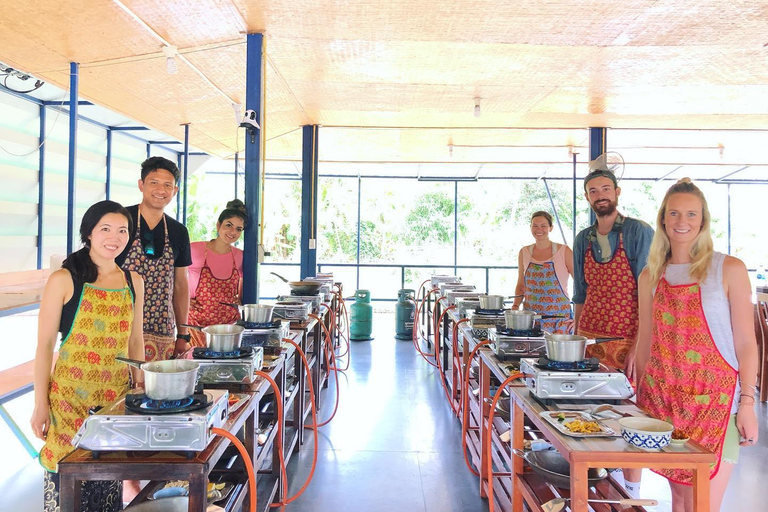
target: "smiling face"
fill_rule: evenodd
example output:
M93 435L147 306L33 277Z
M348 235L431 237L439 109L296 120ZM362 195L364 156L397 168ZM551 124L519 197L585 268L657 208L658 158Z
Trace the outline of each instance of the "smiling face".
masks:
M663 220L665 232L669 239L671 244L692 243L699 233L703 225L703 205L701 201L697 196L687 193L678 193L670 196L667 201Z
M165 169L158 169L147 174L144 180L139 180L138 184L139 188L143 195L142 205L157 210L163 210L171 201L178 190L173 174Z
M217 224L217 228L218 238L229 245L233 244L239 240L242 235L244 228L244 223L243 219L237 216L233 216Z
M587 184L585 196L596 215L599 217L610 215L615 212L618 205L618 198L621 191L620 187L616 187L611 179L602 176L591 179Z
M129 221L124 215L117 213L107 213L98 222L89 236L90 248L91 254L95 254L105 259L114 259L124 250L130 238L129 227Z
M549 223L546 217L541 216L537 216L532 219L531 224L531 232L536 240L544 240L548 239L549 234L553 228Z

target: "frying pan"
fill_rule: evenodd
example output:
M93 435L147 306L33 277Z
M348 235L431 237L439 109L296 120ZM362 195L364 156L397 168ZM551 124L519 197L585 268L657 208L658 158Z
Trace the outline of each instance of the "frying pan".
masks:
M315 295L319 292L320 288L323 284L322 282L309 280L303 281L290 281L283 277L273 272L269 272L279 278L283 281L288 284L292 291L299 295Z
M513 453L523 458L531 467L534 472L555 487L566 489L570 489L570 466L567 460L555 451L530 451L526 452L516 449L512 449ZM589 486L593 486L608 476L608 472L603 468L589 468L588 473L588 478Z

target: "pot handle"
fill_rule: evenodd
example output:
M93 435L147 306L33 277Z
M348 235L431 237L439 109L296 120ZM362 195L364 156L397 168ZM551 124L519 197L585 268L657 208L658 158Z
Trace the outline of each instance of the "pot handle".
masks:
M147 361L136 360L123 357L119 356L116 356L115 359L121 362L125 363L129 365L137 368L142 369L142 364L143 366L146 362Z
M224 302L219 302L219 304L227 306L240 310L240 306L236 304L232 303ZM189 327L188 325L187 327Z
M280 275L273 272L270 272L270 274L272 274L281 279L283 282L288 283L290 281Z
M191 325L185 324L176 324L179 325L179 326L193 329L201 331L203 331L204 328L200 326Z
M596 344L613 341L621 340L625 339L622 337L602 337L604 338L587 339L586 341L586 345L591 345Z

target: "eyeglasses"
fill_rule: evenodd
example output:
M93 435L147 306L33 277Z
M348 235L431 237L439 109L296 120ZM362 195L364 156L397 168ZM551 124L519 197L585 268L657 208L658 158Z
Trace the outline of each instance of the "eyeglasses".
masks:
M144 252L146 255L155 256L154 236L153 232L149 231L143 233L142 237L144 242L143 247Z

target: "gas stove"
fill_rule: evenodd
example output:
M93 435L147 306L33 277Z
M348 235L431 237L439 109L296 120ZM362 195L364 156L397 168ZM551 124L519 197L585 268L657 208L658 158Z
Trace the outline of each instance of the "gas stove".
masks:
M93 451L96 458L101 451L169 451L198 452L204 450L215 436L210 432L213 427L221 428L228 419L228 390L206 389L202 395L193 395L193 400L207 401L208 405L192 411L165 413L148 410L144 413L134 412L126 408L126 398L140 409L146 408L140 398L135 395L123 396L112 404L87 417L71 442L75 447Z
M460 291L465 292L471 292L475 291L475 285L470 285L459 283L443 283L439 285L439 292L440 296L446 296L446 293L450 290Z
M470 316L469 323L472 329L473 335L476 339L487 339L490 334L490 330L495 329L498 324L503 325L505 321L504 317L503 310L494 311L482 310L477 310Z
M311 305L310 312L319 311L320 305L323 301L324 297L318 293L314 295L281 295L277 297L278 301L287 302L302 302L307 303Z
M433 288L439 288L440 284L447 283L461 283L461 278L457 276L447 275L431 275L431 284Z
M282 319L267 324L247 325L241 341L241 347L280 347L281 340L289 335L290 321Z
M479 303L479 299L474 297L465 297L461 298L456 298L456 304L458 313L461 318L467 318L470 311L474 312L480 307Z
M494 344L494 351L498 359L503 360L524 357L538 357L545 349L546 343L544 337L548 333L539 329L523 331L516 331L504 329L498 327L489 329L489 338Z
M449 306L456 305L459 299L468 298L475 298L485 294L480 292L474 291L466 291L459 289L452 289L447 291L445 295L446 299L445 301Z
M584 369L571 370L549 369L540 363L538 358L521 358L520 363L520 371L526 375L525 383L530 391L536 398L544 400L552 399L601 400L612 400L627 399L634 395L634 391L624 373L600 363L587 365Z
M199 365L199 381L205 384L236 383L249 384L255 381L255 371L262 369L264 351L263 347L257 346L242 347L231 353L215 353L206 348L195 348L193 352L193 358Z
M299 301L299 300L288 299L286 300L281 300L274 305L273 312L273 317L277 319L284 319L292 321L304 321L308 320L308 316L312 311L312 303Z

